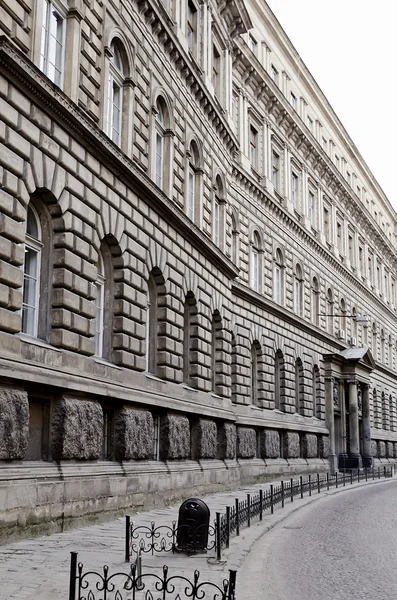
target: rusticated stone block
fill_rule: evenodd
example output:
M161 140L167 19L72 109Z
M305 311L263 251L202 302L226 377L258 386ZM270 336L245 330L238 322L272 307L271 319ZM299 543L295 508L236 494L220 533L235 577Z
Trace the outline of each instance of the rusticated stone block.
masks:
M314 434L302 434L302 445L303 457L308 459L313 458L317 458L318 453L317 442L317 436Z
M233 423L223 423L218 429L218 454L219 458L223 460L228 459L234 459L236 455L236 442L237 438L236 427Z
M16 389L0 388L0 460L23 459L28 445L29 435L29 405L26 391Z
M285 432L283 435L283 452L284 458L300 458L300 441L299 434L294 432Z
M373 440L371 442L371 453L374 458L378 458L378 446L377 441Z
M272 430L266 430L261 433L261 442L260 446L261 454L261 458L280 458L280 436L278 431Z
M153 451L154 427L153 416L149 411L143 410L137 410L127 407L125 407L116 413L115 420L115 456L116 460L147 460L152 458Z
M381 458L386 458L386 443L383 441L378 441L378 457Z
M167 415L161 420L160 435L160 458L163 460L170 460L187 459L190 455L190 424L187 417L175 415Z
M216 458L217 454L217 427L215 422L205 419L200 419L193 425L192 432L192 459L203 459Z
M393 442L386 442L386 457L389 458L394 458L394 446Z
M103 433L103 414L101 406L98 402L68 397L63 397L55 403L51 425L52 455L55 460L76 459L94 460L99 458L101 448Z
M319 457L325 459L329 458L329 451L330 445L328 436L321 435L318 440L319 452Z
M251 458L255 457L256 453L256 433L254 429L250 428L242 427L237 427L237 458Z

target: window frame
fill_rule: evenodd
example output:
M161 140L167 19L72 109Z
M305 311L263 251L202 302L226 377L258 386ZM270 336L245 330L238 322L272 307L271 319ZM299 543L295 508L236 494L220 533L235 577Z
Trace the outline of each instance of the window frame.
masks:
M44 246L42 239L42 224L38 213L34 205L30 202L27 208L26 224L24 248L24 261L22 266L23 274L21 320L21 333L30 337L38 338L39 310L41 291L42 253ZM29 305L25 300L26 281L28 278L26 268L27 267L26 254L27 248L35 254L35 276L34 305ZM30 308L33 308L34 313L32 326L24 329L24 311L28 315L30 311L25 311ZM31 211L37 231L37 239L33 235L28 233L29 221L29 211ZM27 317L27 321L31 320Z
M43 0L43 9L40 27L41 36L40 41L39 64L40 69L54 84L63 89L65 72L65 60L66 32L68 7L58 0ZM52 77L49 72L49 64L53 64L49 60L49 50L51 33L50 30L50 23L51 13L57 15L62 23L62 30L61 35L62 39L61 46L61 53L60 64L58 64L58 71L60 74L58 81L56 76ZM56 57L53 66L57 71ZM56 44L60 43L56 37Z

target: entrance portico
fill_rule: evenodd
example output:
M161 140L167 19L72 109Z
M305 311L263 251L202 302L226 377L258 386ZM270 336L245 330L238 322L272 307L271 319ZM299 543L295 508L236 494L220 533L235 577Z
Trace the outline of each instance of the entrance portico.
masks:
M330 460L332 471L365 467L370 467L372 462L371 451L370 407L369 396L370 375L375 366L372 356L368 348L349 348L341 352L324 356L325 376L326 422L330 432Z

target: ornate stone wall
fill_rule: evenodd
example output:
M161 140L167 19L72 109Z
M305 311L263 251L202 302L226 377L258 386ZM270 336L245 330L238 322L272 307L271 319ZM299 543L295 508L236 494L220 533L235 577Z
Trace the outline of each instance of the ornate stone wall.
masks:
M103 415L101 407L99 403L95 401L89 401L79 398L67 397L65 396L54 403L51 426L52 454L54 460L68 460L72 459L83 460L94 460L99 458L101 449L103 430Z
M269 459L278 458L280 457L280 435L278 431L274 430L264 430L261 435L261 458Z
M192 426L192 459L202 459L217 458L217 448L218 440L217 427L215 422L205 419L200 419Z
M383 441L378 441L378 458L386 458L386 443Z
M161 419L160 440L160 458L163 460L175 460L186 459L190 457L190 446L191 442L190 435L190 424L188 418L178 415L169 414Z
M298 433L292 432L285 432L283 435L283 448L284 458L300 458L300 438Z
M222 423L218 428L218 444L219 458L223 460L228 459L230 460L236 458L236 450L237 436L236 425L229 423Z
M7 388L0 388L0 460L12 460L23 459L28 445L29 435L29 407L27 393L23 390Z
M256 453L256 433L254 429L242 427L237 427L237 457L246 459L255 457Z
M317 458L318 454L317 440L317 436L312 434L302 434L302 447L303 457L308 459L313 458Z
M124 407L116 413L115 422L115 456L116 460L147 460L153 457L154 431L153 416L149 411L141 410L135 410L128 407Z

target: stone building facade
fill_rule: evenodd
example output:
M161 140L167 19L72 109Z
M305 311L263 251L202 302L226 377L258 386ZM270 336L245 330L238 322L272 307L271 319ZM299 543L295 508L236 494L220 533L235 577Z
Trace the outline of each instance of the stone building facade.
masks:
M397 456L396 380L397 376L396 215L354 145L266 4L251 1L133 0L0 0L0 529L4 535L66 526L74 518L97 518L127 508L168 502L190 494L234 486L268 476L357 466Z

